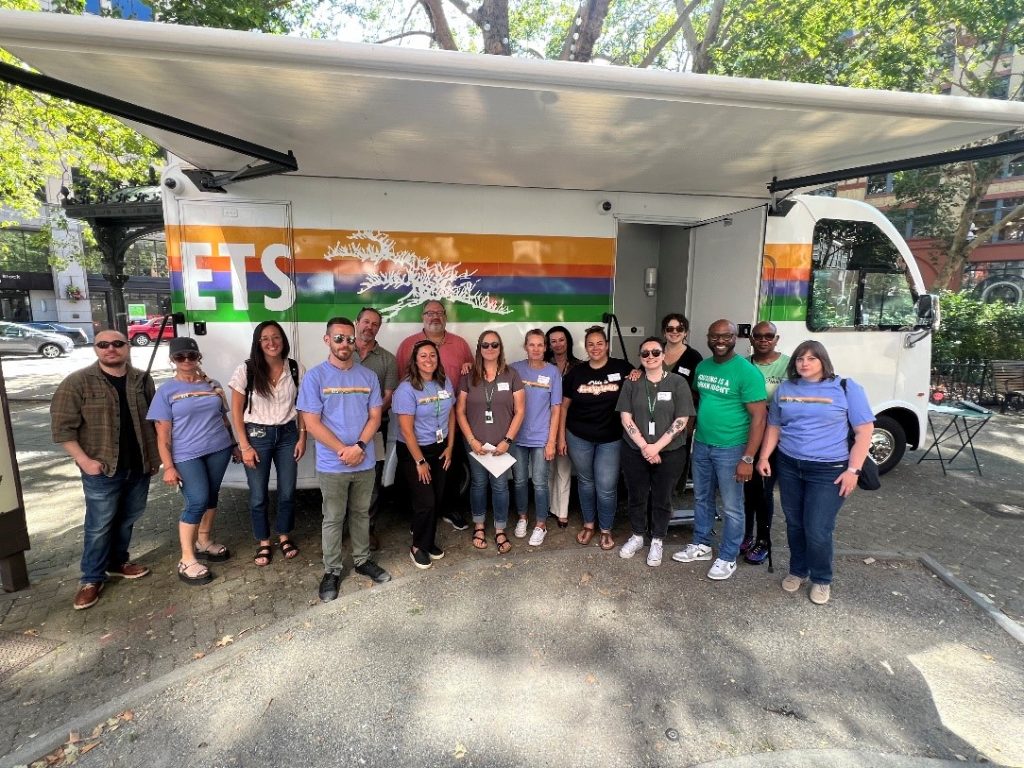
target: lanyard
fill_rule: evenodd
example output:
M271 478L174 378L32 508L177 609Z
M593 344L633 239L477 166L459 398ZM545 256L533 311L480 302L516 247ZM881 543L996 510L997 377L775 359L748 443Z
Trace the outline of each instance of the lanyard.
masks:
M653 423L659 385L664 378L664 372L662 372L662 377L655 383L654 396L652 399L650 388L650 381L644 373L645 389L647 399L649 418Z
M440 390L440 386L435 382L434 402L435 420L436 427L439 429L441 425L440 418L440 413L441 407L439 394Z

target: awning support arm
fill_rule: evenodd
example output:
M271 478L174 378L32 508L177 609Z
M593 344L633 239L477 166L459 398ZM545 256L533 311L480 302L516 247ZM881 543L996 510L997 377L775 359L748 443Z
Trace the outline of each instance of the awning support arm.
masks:
M215 187L233 182L299 170L292 150L283 153L177 118L9 64L0 62L0 80L34 91L44 93L103 111L114 116L141 123L249 156L264 162L246 166L238 171L210 178L208 183Z
M892 161L856 167L843 170L786 179L775 179L767 185L768 191L774 193L780 191L827 184L854 178L885 174L898 171L924 168L959 162L977 160L1024 152L1024 139L1014 139L986 145L955 150L896 161Z

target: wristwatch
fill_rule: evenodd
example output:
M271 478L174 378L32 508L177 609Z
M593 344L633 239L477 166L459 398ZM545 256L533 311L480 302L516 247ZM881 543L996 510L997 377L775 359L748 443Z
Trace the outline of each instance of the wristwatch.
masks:
M748 465L752 465L754 462L754 457L749 455L741 456L741 461Z
M426 458L422 458L416 462L417 466L422 466L427 464Z
M513 445L514 441L512 437L506 435L504 438L504 442L506 442L509 446Z
M355 444L357 446L363 451L365 452L366 446L366 445L363 441L359 440L357 440Z

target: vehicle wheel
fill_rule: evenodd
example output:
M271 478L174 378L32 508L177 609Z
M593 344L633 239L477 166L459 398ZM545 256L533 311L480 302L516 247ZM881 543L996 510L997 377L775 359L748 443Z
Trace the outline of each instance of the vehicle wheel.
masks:
M151 340L148 335L144 334L137 334L131 338L131 343L135 346L143 347L149 345Z
M52 359L60 357L63 353L62 349L58 344L48 343L41 346L39 350L39 354L46 358Z
M879 473L884 475L901 461L906 451L906 437L903 427L893 418L886 416L880 416L876 419L869 451L871 457L879 467Z

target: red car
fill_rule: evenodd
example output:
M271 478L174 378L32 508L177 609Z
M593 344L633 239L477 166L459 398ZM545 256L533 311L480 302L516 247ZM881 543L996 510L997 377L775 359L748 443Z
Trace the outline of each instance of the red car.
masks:
M133 321L128 328L129 341L136 346L148 346L151 342L156 341L160 334L161 316L144 321ZM169 320L163 332L163 339L169 339L175 337L175 328L173 323Z

